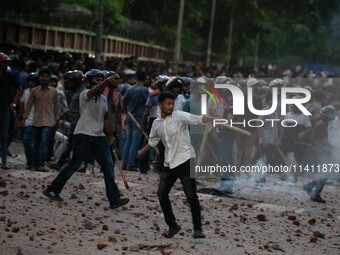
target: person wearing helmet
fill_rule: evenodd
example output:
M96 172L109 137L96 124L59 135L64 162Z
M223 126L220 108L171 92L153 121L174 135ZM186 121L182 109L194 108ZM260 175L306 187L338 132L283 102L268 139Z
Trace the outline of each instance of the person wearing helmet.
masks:
M32 124L33 120L34 106L33 106L24 124L23 135L23 143L25 151L26 161L26 169L32 169L33 165L33 126ZM20 108L19 119L21 120L25 109L27 106L28 100L30 96L31 92L31 90L39 84L38 76L38 72L33 72L29 74L28 73L27 80L28 88L24 90L23 94L20 101Z
M217 84L228 84L226 83L231 82L233 81L230 77L224 76L219 76L215 78L214 83Z
M176 98L175 102L174 111L178 110L182 110L183 106L183 105L186 100L183 94L182 93L184 82L180 77L176 77L174 78L169 80L166 85L168 90L175 94Z
M160 110L158 104L158 98L159 94L165 90L166 90L166 84L169 80L170 78L166 75L160 75L155 78L156 82L155 83L155 90L152 91L149 96L147 100L145 105L145 109L141 123L141 127L145 127L146 125L146 131L149 136L149 132L150 133L153 121L157 118L160 113ZM164 154L165 148L161 141L158 145L159 154L157 158L156 167L156 171L160 174L163 168L164 162ZM145 164L145 165L149 155L146 155L142 160L141 158L142 165Z
M2 159L1 168L4 169L9 169L7 162L8 145L10 120L11 120L11 113L15 113L16 104L19 104L20 94L21 89L19 84L15 77L8 71L8 66L11 59L5 54L0 52L0 105L0 133L1 161Z
M306 167L310 167L313 165L316 170L318 166L331 162L331 147L328 141L328 127L331 122L335 120L336 116L336 111L334 107L330 105L325 105L327 106L322 107L319 114L320 119L313 128L311 142L313 145L307 154L307 156L304 160L304 163L306 163ZM327 173L323 173L324 176L318 178L307 184L302 187L307 192L309 196L312 201L321 203L325 203L320 194L321 193L327 179L325 177Z
M71 152L73 147L73 133L75 129L77 123L80 117L80 113L79 98L80 94L86 89L83 83L84 75L82 71L78 70L68 71L64 74L64 80L65 86L71 94L70 100L69 109L66 113L68 114L67 119L70 123L68 134L68 138L65 149L55 164L49 164L48 166L56 170L60 170L66 162L67 158L69 158Z
M79 99L80 103L80 117L77 123L74 133L74 138L73 155L70 164L63 168L52 182L47 187L42 193L51 200L62 201L62 199L59 195L68 180L77 170L89 155L93 155L95 159L103 169L104 178L106 190L106 195L110 204L109 208L112 209L125 205L129 202L129 198L122 198L115 181L114 170L114 163L111 156L110 145L113 144L113 139L110 135L110 144L102 129L107 129L107 133L111 134L112 130L109 128L107 112L107 102L106 98L102 93L106 86L116 82L113 76L103 80L104 76L103 72L97 69L92 69L85 74L85 79L88 87L81 93Z
M280 88L284 86L284 81L282 79L278 78L273 80L269 83L269 87L274 88L272 87L276 87Z
M166 84L169 80L170 78L166 75L158 75L160 76L156 77L156 81L157 89L161 92L165 90L166 88Z
M193 78L184 76L179 78L183 81L182 88L182 93L186 101L190 96L190 86L195 83L195 80Z

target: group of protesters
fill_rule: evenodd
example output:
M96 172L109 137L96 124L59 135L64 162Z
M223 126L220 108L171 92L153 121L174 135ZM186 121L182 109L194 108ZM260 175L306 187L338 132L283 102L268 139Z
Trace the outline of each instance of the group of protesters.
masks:
M206 72L201 63L190 68L184 67L135 64L130 61L119 63L110 61L102 68L94 66L87 67L79 60L61 66L49 58L49 63L39 66L32 60L24 60L17 55L0 53L0 71L1 169L11 169L6 157L10 154L9 143L14 129L22 129L22 137L27 163L26 168L32 171L45 172L52 168L60 172L42 193L50 199L61 201L60 192L74 172L83 170L88 175L95 174L93 165L97 162L104 177L107 197L112 209L125 205L130 199L122 197L115 182L114 167L117 160L112 153L117 151L123 169L148 174L152 168L161 176L157 194L169 229L168 237L175 235L180 229L172 212L168 194L177 178L181 179L184 191L191 206L195 238L204 238L195 180L190 177L190 158L210 158L222 165L242 166L255 164L260 160L272 165L287 164L287 157L292 156L298 165L340 163L340 87L335 78L324 72L301 72L294 74L299 80L293 81L293 72L283 71L280 77L263 79L259 75L234 71L228 75L228 70L223 69ZM231 85L248 95L250 87L254 109L269 110L273 103L273 87L279 90L284 87L301 87L309 90L313 98L303 106L312 114L308 117L295 105L287 106L287 115L281 115L281 105L269 115L260 117L250 111L245 99L245 115L238 116L234 114L233 94L228 90L220 90L219 105L212 96L208 101L207 114L202 116L202 95L217 84ZM247 136L227 128L210 129L198 124L211 123L215 117L246 124L250 120L260 121L265 119L294 120L294 127L279 126L279 122L265 122L262 126L246 125L239 128L249 132ZM311 199L317 202L325 202L320 195L326 179L318 177L304 187ZM216 190L231 194L237 174L229 173L222 177ZM271 66L260 70L268 77L279 72ZM297 182L297 175L285 175L280 177L283 181ZM255 181L265 183L266 177L262 176ZM292 98L302 98L298 93L291 93Z

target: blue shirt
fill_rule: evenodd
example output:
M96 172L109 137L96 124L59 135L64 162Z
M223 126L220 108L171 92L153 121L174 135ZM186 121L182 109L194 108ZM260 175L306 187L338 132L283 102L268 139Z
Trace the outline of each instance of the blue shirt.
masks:
M144 87L143 83L136 83L136 85L130 87L126 92L124 98L123 96L123 101L124 111L129 112L136 117L142 117L144 113L145 109L145 105L149 95L149 90L145 87Z

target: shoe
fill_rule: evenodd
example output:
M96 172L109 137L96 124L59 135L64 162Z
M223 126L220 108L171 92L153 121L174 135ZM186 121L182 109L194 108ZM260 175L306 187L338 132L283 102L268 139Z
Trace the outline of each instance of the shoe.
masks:
M33 171L40 172L48 172L48 170L41 166L39 167L37 167L33 168Z
M291 185L295 185L297 182L297 177L295 176L288 176L286 180L287 183Z
M76 171L78 172L85 173L86 171L86 167L85 166L80 168Z
M312 197L311 198L312 201L320 203L326 203L326 201L321 198L320 194L318 194Z
M181 226L179 225L177 225L177 226L173 228L169 228L168 233L164 236L167 238L171 238L175 235L181 230Z
M46 189L42 192L42 193L51 200L58 201L63 201L63 199L58 195L60 194L57 194L53 191L48 188Z
M219 185L216 189L218 191L222 193L230 194L234 192L232 191L234 183L233 180L229 179L224 179L226 180L221 180L220 184Z
M11 168L6 164L8 163L2 163L1 168L7 170Z
M202 230L195 230L193 236L193 238L205 238L206 237Z
M266 183L266 177L261 176L261 177L255 180L255 182L257 185Z
M31 165L27 165L26 168L28 170L30 170L34 167Z
M310 183L305 185L304 184L303 188L307 193L312 200L313 194L312 189L313 191L313 187L312 183Z
M127 167L126 169L127 171L131 171L138 172L138 168L134 167Z
M86 176L90 176L93 172L94 165L90 164L88 164L85 171Z
M46 164L49 168L59 171L61 168L57 163L48 163Z
M114 209L122 206L126 204L130 201L129 198L119 198L117 202L113 203L111 203L109 208L112 209Z
M17 154L12 154L12 153L8 151L7 154L7 156L12 157L14 158L18 156Z

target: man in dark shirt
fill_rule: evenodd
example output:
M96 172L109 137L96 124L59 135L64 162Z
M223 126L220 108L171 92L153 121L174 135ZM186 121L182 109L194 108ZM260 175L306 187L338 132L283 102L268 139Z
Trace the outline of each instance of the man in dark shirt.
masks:
M1 153L1 157L2 161L1 168L4 169L9 169L9 166L7 164L8 139L8 131L10 120L10 115L11 111L14 111L16 106L16 102L19 102L20 96L20 87L16 79L8 70L8 64L11 60L5 53L0 53L0 133Z
M123 105L125 112L130 112L139 124L141 123L145 109L145 104L149 95L148 89L143 85L146 75L144 72L137 72L136 75L137 79L137 83L133 86L128 89L125 94L123 98ZM123 153L123 167L129 170L136 168L136 161L135 161L138 149L141 143L142 136L142 132L138 128L129 115L127 118L127 133L126 142Z

